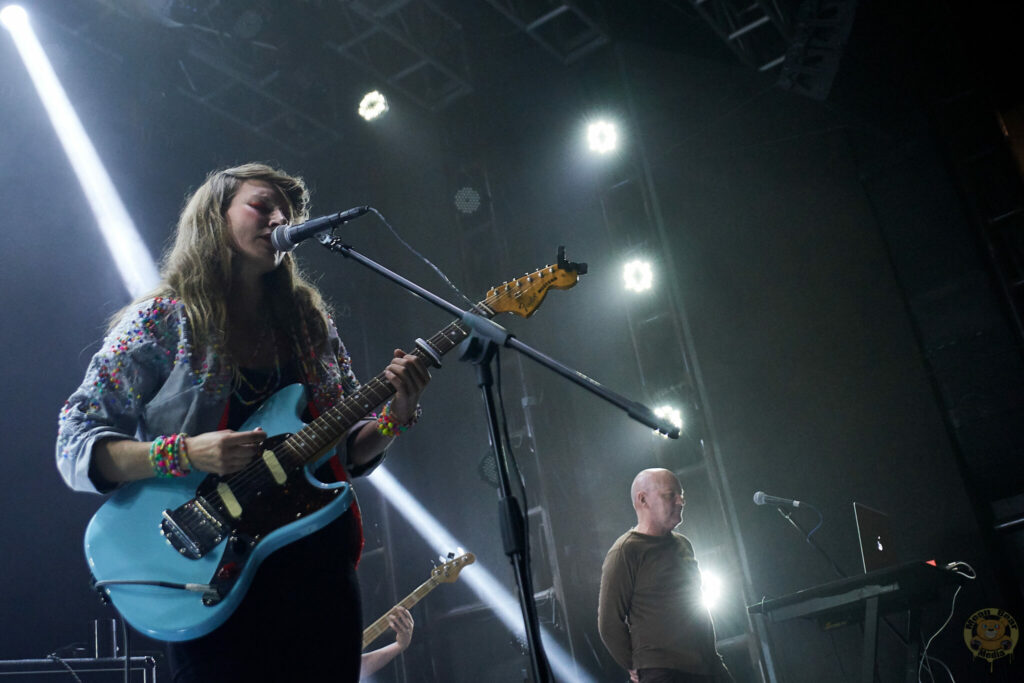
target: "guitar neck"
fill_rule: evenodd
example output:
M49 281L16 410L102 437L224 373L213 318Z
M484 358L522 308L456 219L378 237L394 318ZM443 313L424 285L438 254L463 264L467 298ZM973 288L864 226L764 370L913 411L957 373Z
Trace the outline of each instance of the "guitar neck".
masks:
M395 394L396 390L382 372L365 383L355 392L310 422L287 441L287 447L294 457L293 462L300 466L312 462L338 443L351 427ZM460 320L455 320L425 342L439 357L445 355L470 335L469 331ZM474 308L474 313L491 319L495 313L481 301ZM417 346L411 353L432 365L434 361L427 352Z
M434 589L440 582L437 577L432 576L396 605L409 609L415 605ZM380 636L389 628L388 617L391 612L394 608L391 609L363 631L363 650L367 647Z

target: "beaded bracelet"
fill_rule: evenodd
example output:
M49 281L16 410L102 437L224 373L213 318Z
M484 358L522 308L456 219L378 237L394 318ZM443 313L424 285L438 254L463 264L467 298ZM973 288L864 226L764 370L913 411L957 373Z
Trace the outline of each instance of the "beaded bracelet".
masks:
M149 458L151 464L157 476L166 478L187 476L191 471L191 464L188 458L186 444L187 433L179 433L165 436L157 436L151 444Z
M389 400L383 407L380 413L375 415L377 422L377 431L382 435L386 437L392 437L405 432L416 424L422 413L422 408L418 403L412 418L404 424L399 425L394 418L391 409L391 403Z

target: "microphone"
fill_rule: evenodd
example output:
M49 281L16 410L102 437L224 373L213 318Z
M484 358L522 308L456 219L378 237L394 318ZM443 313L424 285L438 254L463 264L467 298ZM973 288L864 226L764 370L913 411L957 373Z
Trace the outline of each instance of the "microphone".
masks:
M271 234L271 243L277 251L284 252L291 251L299 243L315 235L332 229L361 216L370 211L371 207L367 206L359 206L338 213L309 220L298 225L286 225L275 227Z
M765 494L763 491L757 491L753 496L753 502L758 505L772 504L775 505L790 505L794 507L800 507L802 503L798 500L794 500L782 498Z

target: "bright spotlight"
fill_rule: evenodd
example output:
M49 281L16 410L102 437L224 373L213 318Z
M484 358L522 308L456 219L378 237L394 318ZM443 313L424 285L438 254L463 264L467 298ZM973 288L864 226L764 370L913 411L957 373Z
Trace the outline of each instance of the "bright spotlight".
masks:
M3 24L8 29L79 182L122 279L133 298L154 287L158 280L157 268L135 227L94 147L67 96L31 26L24 10L14 4L0 11Z
M651 288L653 283L653 269L650 262L639 260L634 260L625 264L623 271L623 277L626 289L635 292L642 292Z
M723 585L721 579L714 573L702 569L700 570L702 579L702 601L705 607L709 610L713 610L721 598Z
M617 130L615 125L607 121L597 121L589 125L587 131L587 137L589 146L592 151L601 154L606 154L616 149L617 145Z
M0 21L8 30L12 30L26 26L28 23L28 16L25 10L20 5L8 5L0 9Z
M654 414L658 417L668 420L671 424L681 431L683 427L682 413L677 409L668 405L664 405L654 409ZM654 429L654 434L658 434L664 438L668 438L668 436Z
M376 90L366 94L360 102L358 112L365 120L370 121L378 118L388 111L389 107L386 99L383 94Z

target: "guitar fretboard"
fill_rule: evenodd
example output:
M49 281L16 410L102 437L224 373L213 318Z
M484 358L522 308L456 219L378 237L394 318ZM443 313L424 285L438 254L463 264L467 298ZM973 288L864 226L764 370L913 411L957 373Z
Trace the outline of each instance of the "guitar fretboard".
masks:
M351 396L347 397L312 421L279 446L279 457L283 455L291 468L301 467L315 460L328 450L336 445L352 426L396 393L395 389L382 372L365 383ZM439 357L445 355L469 336L469 330L457 319L425 341ZM493 317L494 313L483 301L474 306L474 313L487 318ZM410 353L432 364L428 353L418 347Z
M437 577L431 577L412 592L396 605L409 609L415 605L434 589L440 582ZM389 628L388 617L391 611L390 610L363 631L363 647L364 649L379 637Z

